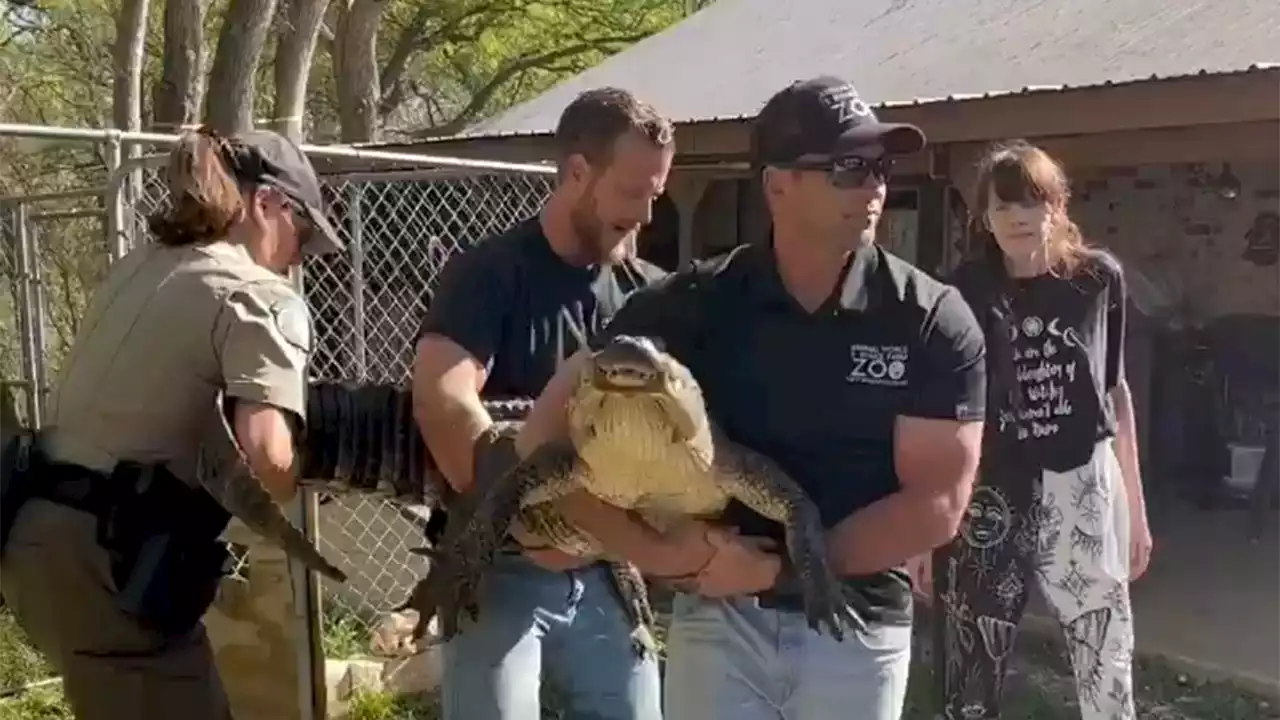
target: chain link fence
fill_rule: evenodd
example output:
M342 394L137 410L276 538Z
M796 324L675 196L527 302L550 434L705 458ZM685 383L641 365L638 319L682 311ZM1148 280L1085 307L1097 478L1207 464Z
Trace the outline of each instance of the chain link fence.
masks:
M417 330L446 261L481 240L537 212L553 187L552 169L540 166L473 167L484 162L404 156L397 162L366 158L379 154L349 150L342 162L316 158L333 219L349 249L345 253L305 259L301 284L314 318L315 347L310 370L312 379L407 384L409 379ZM165 156L155 155L124 163L107 186L46 197L0 198L0 380L24 391L28 413L38 413L92 291L112 258L147 240L146 217L167 207L170 195L164 173ZM378 618L403 602L410 588L425 571L424 561L409 550L421 546L426 510L354 494L320 496L317 546L350 575L345 585L322 584L325 627L341 626L351 647L365 646Z
M99 207L103 189L49 193L22 198L0 198L0 381L17 390L28 421L39 421L40 405L69 348L92 290L105 271L110 259L104 243L107 213Z

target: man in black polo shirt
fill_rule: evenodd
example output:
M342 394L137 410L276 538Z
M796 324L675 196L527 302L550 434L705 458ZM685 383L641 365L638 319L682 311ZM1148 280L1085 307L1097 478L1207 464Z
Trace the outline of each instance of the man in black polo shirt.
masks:
M904 562L953 538L964 512L978 462L985 397L984 341L979 325L959 293L873 244L893 159L923 149L925 139L918 127L880 123L852 86L832 77L795 83L771 98L754 122L752 148L774 225L770 243L745 247L633 295L602 334L661 336L668 350L688 365L702 386L710 413L731 438L775 459L819 504L827 528L831 560L847 581L850 602L869 627L842 643L808 629L794 583L776 562L763 562L712 532L713 545L725 544L676 603L669 639L664 711L666 720L825 720L847 716L864 720L896 720L901 715L910 655L911 589ZM657 535L579 492L564 503L567 512L615 553L641 555ZM549 383L519 442L522 453L563 429L563 399L577 358ZM734 505L728 519L743 534L782 540L779 527Z
M556 191L538 215L526 219L504 234L483 241L448 263L422 327L414 370L415 417L441 470L455 490L467 492L473 481L472 457L475 440L491 422L479 397L537 397L559 364L620 307L626 294L664 277L666 273L635 257L631 250L637 230L650 221L652 202L662 194L675 150L671 123L623 90L604 88L583 93L564 110L556 132L560 169ZM442 703L445 720L538 720L540 681L553 681L571 717L601 720L661 720L657 659L634 653L627 619L604 565L577 561L555 551L530 550L499 556L477 624L469 625L444 648ZM646 573L684 575L712 553L701 536L689 535L683 545L678 537L650 547L635 560Z

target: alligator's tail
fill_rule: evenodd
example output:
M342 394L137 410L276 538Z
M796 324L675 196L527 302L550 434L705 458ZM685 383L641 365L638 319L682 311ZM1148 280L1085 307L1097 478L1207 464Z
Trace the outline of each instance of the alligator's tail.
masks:
M249 529L282 549L286 554L326 577L339 582L345 582L347 575L322 556L315 546L287 518L252 472L244 458L229 423L223 396L218 394L215 424L201 448L197 473L198 481L224 509L244 523Z
M252 531L281 548L285 553L323 576L341 583L346 581L347 575L326 559L298 528L291 523L280 508L252 474L246 464L242 460L216 483L210 483L221 487L204 486L225 509L240 520Z

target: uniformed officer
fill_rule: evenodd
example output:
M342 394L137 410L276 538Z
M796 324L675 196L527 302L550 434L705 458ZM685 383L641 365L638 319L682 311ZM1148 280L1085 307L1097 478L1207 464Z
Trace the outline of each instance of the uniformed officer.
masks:
M206 130L184 136L171 154L172 211L150 219L156 243L139 247L115 264L94 295L48 404L46 428L38 435L35 462L26 479L13 478L10 486L27 485L32 495L11 525L3 555L2 594L31 640L62 675L67 698L78 718L107 720L228 719L231 715L200 618L211 602L226 556L217 539L229 517L192 483L202 432L211 425L220 392L249 465L275 498L283 502L296 493L293 429L305 416L305 369L312 345L309 310L286 276L304 255L343 247L325 214L317 174L297 145L273 132L254 132L228 139Z
M745 246L632 296L602 334L656 336L695 373L711 414L731 438L773 458L803 486L820 507L837 573L846 577L851 606L868 625L841 643L809 629L792 579L776 558L767 563L711 536L722 547L675 604L669 635L664 714L667 720L824 720L837 717L895 720L902 710L910 657L911 589L904 561L953 537L964 511L978 460L985 395L984 342L979 325L958 293L873 243L893 160L924 147L924 134L914 126L882 123L847 82L825 76L793 84L772 97L754 121L752 151L772 219L772 238L765 244ZM608 548L626 557L643 551L650 534L620 512L579 493L564 504L569 515ZM564 404L577 359L547 385L518 442L523 451L564 430ZM743 534L784 542L779 527L734 504L726 519Z

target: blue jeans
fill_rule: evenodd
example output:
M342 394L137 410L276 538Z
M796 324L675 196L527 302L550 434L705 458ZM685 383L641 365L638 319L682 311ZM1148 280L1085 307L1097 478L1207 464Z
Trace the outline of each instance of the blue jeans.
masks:
M900 720L904 702L910 662L911 624L873 624L866 633L848 631L843 642L811 630L802 614L760 608L754 597L717 602L681 595L676 598L669 633L664 712L667 720L830 720L840 718L863 720Z
M658 660L651 654L642 657L633 647L629 622L612 586L608 569L598 565L567 572L548 572L520 555L500 554L485 587L478 624L465 623L460 633L443 648L442 695L443 720L539 720L541 678L545 676L553 685L569 720L662 720Z

